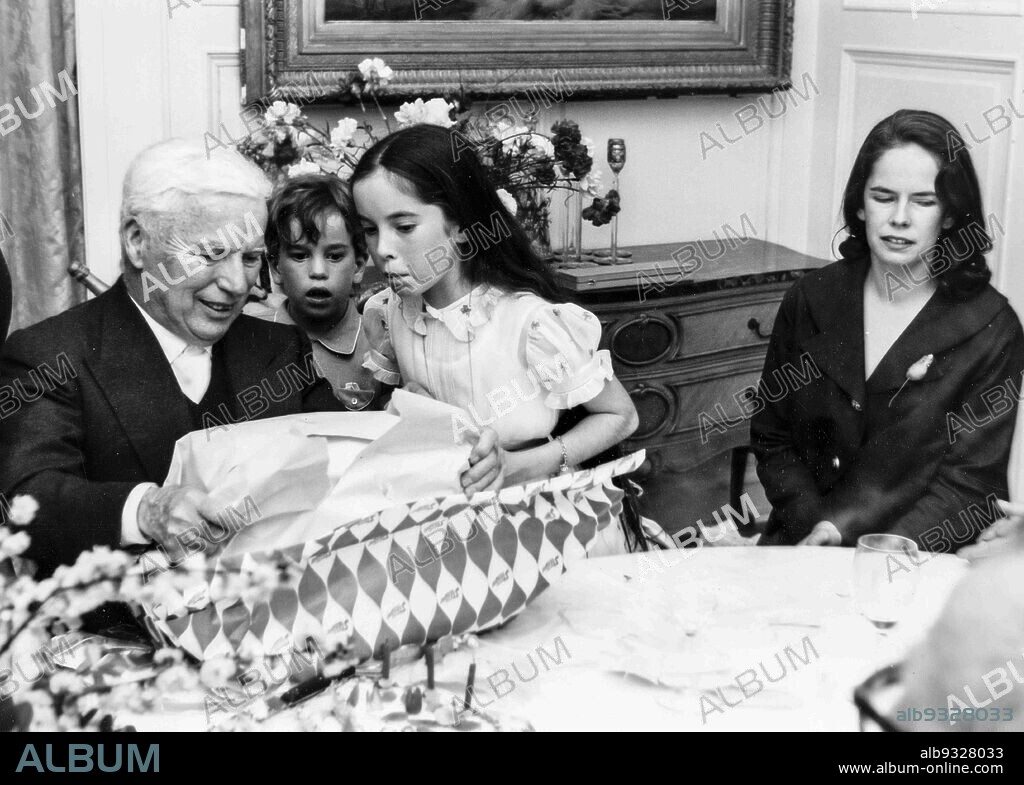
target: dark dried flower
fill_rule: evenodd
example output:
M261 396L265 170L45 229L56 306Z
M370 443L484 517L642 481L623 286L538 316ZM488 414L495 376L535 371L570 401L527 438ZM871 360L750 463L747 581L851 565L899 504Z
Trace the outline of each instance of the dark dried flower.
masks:
M620 212L620 198L618 192L613 189L608 191L604 198L597 197L593 201L592 205L584 209L581 214L582 218L589 221L595 226L601 226L610 222L614 216Z

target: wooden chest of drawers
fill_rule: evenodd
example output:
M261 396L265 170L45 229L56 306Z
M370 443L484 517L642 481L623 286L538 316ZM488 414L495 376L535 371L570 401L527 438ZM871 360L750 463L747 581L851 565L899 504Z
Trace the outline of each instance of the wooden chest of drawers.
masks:
M648 450L642 478L661 471L686 472L726 450L749 446L749 422L743 406L745 389L756 385L762 370L766 348L779 303L794 279L827 262L761 240L736 238L731 242L711 241L631 247L631 263L615 265L560 266L558 280L602 320L602 348L609 348L617 374L635 402L640 418L640 427L624 448Z

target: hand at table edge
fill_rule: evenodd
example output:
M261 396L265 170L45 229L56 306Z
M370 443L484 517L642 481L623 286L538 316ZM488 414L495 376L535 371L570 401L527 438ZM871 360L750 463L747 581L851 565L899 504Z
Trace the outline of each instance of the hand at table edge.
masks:
M817 523L809 534L797 543L801 546L840 546L842 543L842 536L838 529L831 521L824 520Z

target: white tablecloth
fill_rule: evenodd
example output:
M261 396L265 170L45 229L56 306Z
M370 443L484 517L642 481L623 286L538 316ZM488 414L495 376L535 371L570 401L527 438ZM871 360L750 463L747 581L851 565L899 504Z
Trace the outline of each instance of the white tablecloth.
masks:
M852 695L854 687L878 668L900 659L935 619L967 564L953 556L926 556L914 604L904 621L883 637L855 610L852 594L852 548L716 548L603 558L572 565L567 576L504 628L481 636L477 656L477 698L498 710L527 718L539 730L856 730L858 726Z
M857 712L851 700L854 687L878 668L899 660L935 619L967 564L954 556L925 556L915 600L905 619L886 635L881 635L855 609L852 593L853 548L735 547L637 554L593 559L571 564L568 573L505 627L479 635L479 648L451 653L438 665L437 680L457 690L472 660L476 660L476 701L487 710L524 718L538 730L857 730ZM206 723L202 711L156 713L137 719L139 730L202 730ZM392 669L399 685L426 678L423 660ZM272 718L266 729L280 725Z

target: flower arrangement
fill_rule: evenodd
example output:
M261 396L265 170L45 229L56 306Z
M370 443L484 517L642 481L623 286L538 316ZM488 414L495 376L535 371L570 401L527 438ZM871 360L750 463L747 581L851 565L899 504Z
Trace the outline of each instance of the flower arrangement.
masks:
M368 99L374 103L386 133L413 124L425 123L453 129L476 149L503 201L532 237L540 253L548 254L550 192L560 189L579 201L584 194L594 199L582 217L597 226L607 223L619 209L618 193L610 191L602 198L600 172L593 168L594 147L572 120L560 120L553 125L549 136L536 132L536 115L525 116L517 124L506 114L482 113L438 97L403 103L390 119L379 103L395 73L381 58L367 58L345 79L345 91L358 101L365 112ZM330 173L347 180L362 154L382 137L374 126L345 116L332 128L317 128L296 105L277 100L265 111L261 126L239 142L237 150L260 166L273 179L307 173Z

